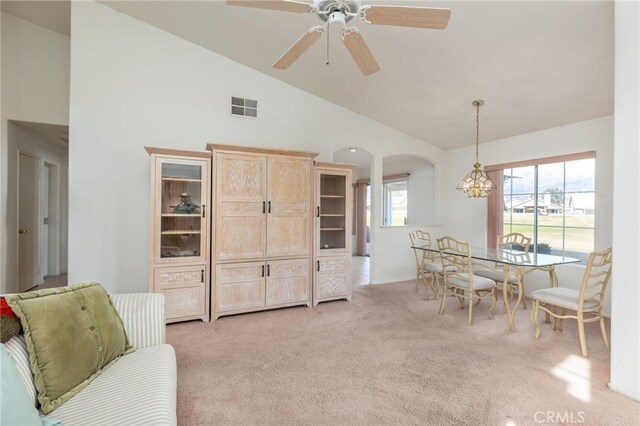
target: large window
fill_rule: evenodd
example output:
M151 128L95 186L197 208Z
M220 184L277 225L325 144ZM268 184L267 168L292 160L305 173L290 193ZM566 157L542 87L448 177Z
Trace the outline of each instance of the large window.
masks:
M489 167L495 177L503 180L495 196L502 197L503 203L501 209L490 210L490 221L495 221L494 232L505 234L513 232L519 232L532 238L531 252L546 253L569 256L586 260L590 252L594 250L595 186L595 162L594 153L590 152L570 156L536 160L508 165ZM489 235L494 241L496 235Z
M407 180L388 182L383 183L384 210L383 219L383 225L388 226L398 226L407 225L408 190L408 184Z

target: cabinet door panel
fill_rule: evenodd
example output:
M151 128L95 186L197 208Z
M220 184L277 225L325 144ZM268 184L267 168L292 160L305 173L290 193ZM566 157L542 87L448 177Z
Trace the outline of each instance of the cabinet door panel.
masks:
M346 296L350 295L351 291L350 255L344 255L340 256L336 256L318 257L316 261L316 270L315 299L319 299L338 296Z
M311 161L304 159L285 157L270 157L268 165L268 191L267 198L269 203L267 225L267 256L271 257L280 256L302 256L310 254L311 240L310 204L311 184Z
M217 260L244 259L259 257L264 257L265 251L266 227L265 209L266 191L266 157L258 155L247 155L224 154L218 153L216 157L216 167L217 187L216 194L218 211L216 217L216 256Z
M265 306L264 298L265 290L265 280L263 273L265 265L264 262L250 262L246 263L222 265L216 265L216 312L221 312L261 307Z
M309 263L309 259L292 259L294 260L271 261L267 263L268 267L268 274L266 286L266 306L290 303L308 301L310 297Z
M310 230L310 219L307 217L275 217L271 216L268 223L267 250L269 256L277 256L308 255L310 248L309 249Z
M200 266L186 267L156 268L154 271L154 291L161 293L165 295L165 315L167 320L171 320L176 318L201 315L205 315L206 309L205 265Z
M179 158L159 156L155 158L154 167L155 171L153 193L154 212L153 241L154 264L198 263L208 261L208 222L207 211L210 207L209 202L209 162L205 160Z
M217 260L252 258L259 258L264 256L264 244L260 236L264 231L264 217L239 217L225 216L227 217L220 217L216 243L217 249Z

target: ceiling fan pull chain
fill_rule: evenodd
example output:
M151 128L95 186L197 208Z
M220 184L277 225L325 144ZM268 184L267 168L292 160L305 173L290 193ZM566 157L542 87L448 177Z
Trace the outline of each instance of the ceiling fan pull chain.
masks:
M326 61L326 65L330 65L329 54L330 33L330 24L327 23L327 42Z

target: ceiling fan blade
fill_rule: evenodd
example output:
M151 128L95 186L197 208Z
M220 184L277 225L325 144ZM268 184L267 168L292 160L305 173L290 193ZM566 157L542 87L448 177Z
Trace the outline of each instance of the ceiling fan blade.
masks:
M347 49L362 72L366 76L374 73L380 70L380 68L373 55L359 31L355 28L346 28L342 34L342 39Z
M383 25L402 26L435 29L443 29L447 27L451 13L450 9L438 8L415 7L395 6L377 6L374 5L361 7L357 15L364 21L372 24Z
M298 13L309 13L315 10L312 4L288 0L228 0L225 2L229 5L249 7L282 11Z
M321 25L310 29L275 62L272 66L273 68L282 69L286 69L314 44L324 33L324 29Z

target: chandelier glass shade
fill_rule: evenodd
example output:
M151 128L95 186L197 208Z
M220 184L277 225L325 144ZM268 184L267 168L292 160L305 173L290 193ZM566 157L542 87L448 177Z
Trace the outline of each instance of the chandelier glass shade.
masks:
M473 166L473 170L468 173L456 187L457 190L462 190L467 198L486 198L496 186L491 180L487 174L482 168L478 160L479 142L479 109L485 102L481 100L476 100L471 104L476 107L476 161Z

